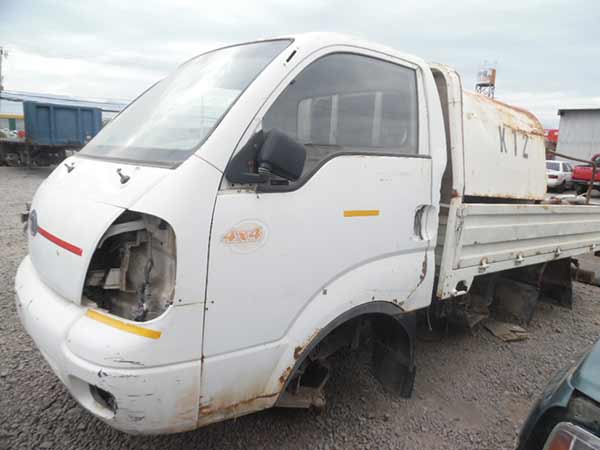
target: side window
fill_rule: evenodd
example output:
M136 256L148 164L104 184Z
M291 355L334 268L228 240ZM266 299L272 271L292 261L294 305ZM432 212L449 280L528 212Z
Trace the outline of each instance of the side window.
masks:
M416 72L412 69L373 58L352 54L340 53L326 56L314 62L297 76L275 102L263 118L263 130L279 129L306 146L307 156L303 174L297 183L301 183L313 173L323 161L341 153L352 152L366 154L371 153L397 155L414 155L418 153L418 116Z

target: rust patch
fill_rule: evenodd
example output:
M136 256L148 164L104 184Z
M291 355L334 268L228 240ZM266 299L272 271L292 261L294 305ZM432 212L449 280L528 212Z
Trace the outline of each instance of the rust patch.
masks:
M196 426L198 427L261 410L269 407L273 404L280 392L281 388L278 384L273 388L266 388L262 379L255 379L253 385L244 386L233 389L230 388L216 394L211 398L201 398L200 403L196 408L197 414Z
M279 383L283 386L287 380L289 376L292 371L292 367L290 366L288 366L279 378Z
M180 392L176 401L176 413L174 417L172 417L171 422L169 426L171 430L183 430L195 428L196 420L195 414L197 406L196 405L196 400L198 397L197 389L193 386Z
M542 198L530 193L525 194L525 196L515 196L514 194L502 193L492 193L494 194L487 193L483 193L473 192L470 196L490 198L512 199L515 200L541 200ZM518 205L520 204L510 205L515 207L531 205L533 203L525 203Z
M421 285L423 282L425 278L427 273L428 261L427 252L425 252L424 259L423 259L421 271L417 285L413 288L407 297L407 301Z
M317 328L311 335L304 343L304 344L297 346L294 350L294 359L297 360L301 355L304 350L313 340L318 334L320 332L320 328Z
M229 412L230 413L241 407L246 406L258 400L271 398L279 395L279 391L275 393L262 395L258 396L232 404L222 408L217 408L213 409L211 404L203 406L199 410L199 414L204 416L212 414L218 412L223 414L227 416Z
M422 263L422 268L420 276L419 285L422 283L426 275L427 271L427 253L425 253L425 255L424 259Z
M520 107L507 104L496 99L491 99L485 96L474 93L473 92L465 91L464 93L471 96L477 96L480 101L490 103L507 119L510 124L514 123L513 117L510 113L510 111L506 111L505 109L516 111L526 116L531 121L528 125L532 128L529 130L525 130L518 126L514 126L510 128L516 128L524 133L544 137L543 127L538 118L531 112Z

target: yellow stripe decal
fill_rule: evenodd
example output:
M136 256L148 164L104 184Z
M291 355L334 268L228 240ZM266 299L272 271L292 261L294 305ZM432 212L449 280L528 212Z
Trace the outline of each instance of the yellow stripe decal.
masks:
M162 332L154 330L123 322L93 310L88 309L86 313L87 317L123 331L153 339L160 339Z
M344 213L344 217L355 217L374 216L379 216L380 212L379 210L345 210Z

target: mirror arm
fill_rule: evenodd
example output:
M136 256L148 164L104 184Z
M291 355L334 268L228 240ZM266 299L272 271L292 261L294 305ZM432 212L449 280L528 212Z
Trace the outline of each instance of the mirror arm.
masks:
M256 173L246 172L243 174L249 184L250 183L265 183L269 181L270 176L264 173Z
M260 163L257 170L259 175L262 175L268 178L270 178L272 175L271 165L270 164L266 162L261 162L263 163Z

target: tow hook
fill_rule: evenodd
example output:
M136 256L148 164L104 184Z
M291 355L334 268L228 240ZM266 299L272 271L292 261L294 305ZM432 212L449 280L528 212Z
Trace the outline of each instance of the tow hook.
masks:
M20 214L20 218L22 224L23 222L23 233L26 234L29 220L31 204L27 202L25 204L25 211L21 213Z

